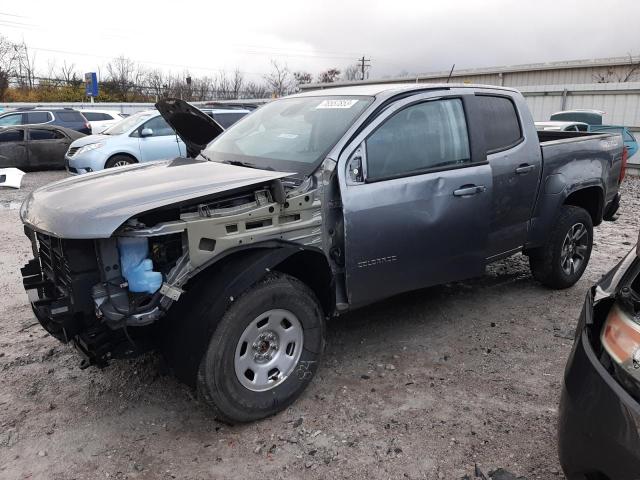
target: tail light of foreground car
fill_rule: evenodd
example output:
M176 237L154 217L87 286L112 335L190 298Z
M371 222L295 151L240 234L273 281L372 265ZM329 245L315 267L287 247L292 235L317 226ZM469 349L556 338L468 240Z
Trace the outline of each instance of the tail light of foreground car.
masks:
M611 358L619 367L633 378L640 382L640 325L634 321L628 313L623 310L616 303L610 311L604 325L601 335L602 344Z
M628 158L628 149L625 145L623 148L621 168L619 176L619 184L620 182L621 184L625 177L626 173Z

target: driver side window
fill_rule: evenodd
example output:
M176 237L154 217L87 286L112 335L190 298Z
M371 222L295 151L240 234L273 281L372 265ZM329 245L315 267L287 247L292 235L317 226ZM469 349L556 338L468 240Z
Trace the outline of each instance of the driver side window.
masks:
M139 128L139 132L142 132L142 130L147 128L152 129L153 133L152 137L174 135L175 133L174 131L161 116L158 116L148 121Z
M459 166L471 162L468 134L462 102L460 99L444 99L415 104L401 110L388 119L366 140L367 162L367 177L374 180L415 174L437 168Z

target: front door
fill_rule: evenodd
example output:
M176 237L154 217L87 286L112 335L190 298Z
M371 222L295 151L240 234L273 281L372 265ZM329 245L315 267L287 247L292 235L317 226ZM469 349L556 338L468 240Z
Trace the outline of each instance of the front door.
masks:
M173 130L161 116L157 116L144 123L137 131L139 136L140 156L142 162L175 158L181 155L179 147L179 139Z
M400 101L364 130L356 140L354 146L346 150L339 164L344 217L346 276L349 303L353 306L363 305L400 292L479 275L484 271L491 199L491 170L485 158L474 150L467 126L465 95L430 99L428 94L421 94ZM364 174L359 173L363 166Z

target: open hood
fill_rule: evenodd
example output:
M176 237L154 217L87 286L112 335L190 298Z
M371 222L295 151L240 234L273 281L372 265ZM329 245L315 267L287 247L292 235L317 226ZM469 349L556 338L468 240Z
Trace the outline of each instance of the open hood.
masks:
M194 159L206 146L210 142L223 132L224 128L217 123L217 122L197 108L182 100L173 98L169 98L158 101L155 106L162 116L175 131L185 144L187 148L187 155Z
M263 184L291 175L283 172L268 171L194 159L178 158L171 160L143 163L85 174L49 184L32 192L24 202L20 211L22 222L34 229L57 237L73 239L94 238L109 238L117 228L130 218L150 210L216 196L236 189L258 184Z

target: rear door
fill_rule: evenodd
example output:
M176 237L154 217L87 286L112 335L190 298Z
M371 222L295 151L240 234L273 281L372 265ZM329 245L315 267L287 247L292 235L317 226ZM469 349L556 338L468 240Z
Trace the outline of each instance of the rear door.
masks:
M171 159L180 156L180 142L175 132L161 116L156 116L143 124L136 130L139 140L141 161L143 162L166 159ZM151 135L143 135L143 129L146 134L149 130ZM182 151L186 150L183 145Z
M30 168L38 169L49 168L64 168L65 162L64 156L71 142L71 140L61 131L57 129L50 129L31 127L27 129L27 145L29 162Z
M524 245L527 237L528 226L537 193L541 169L541 154L537 142L534 152L526 142L522 125L526 124L521 118L511 96L485 93L474 96L472 107L482 119L483 147L490 165L493 178L493 192L490 224L488 257L495 257L512 252Z
M467 113L466 95L435 98L430 94L420 94L399 101L371 123L344 152L339 162L344 220L347 287L350 305L358 306L401 292L482 274L484 269L491 197L491 170L482 153L474 147L474 138Z
M25 138L25 132L24 128L12 128L4 131L0 131L0 168L5 167L9 167L26 168L28 165L28 159Z
M43 111L30 111L25 114L27 118L26 120L26 124L44 124L53 121L53 117L51 112Z

